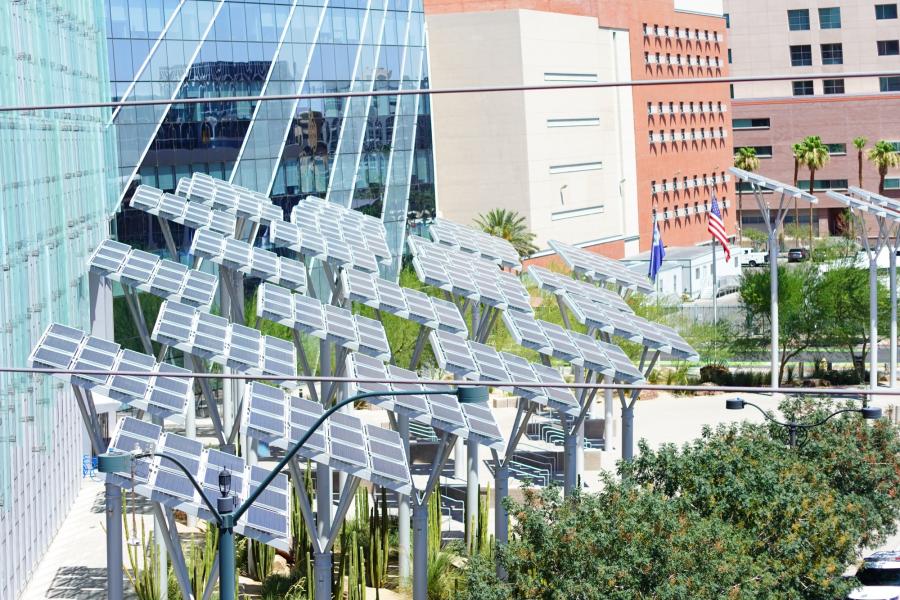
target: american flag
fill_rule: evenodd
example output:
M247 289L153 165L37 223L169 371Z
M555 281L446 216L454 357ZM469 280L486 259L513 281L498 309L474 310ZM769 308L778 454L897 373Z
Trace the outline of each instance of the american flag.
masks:
M718 202L714 192L711 197L711 206L708 215L708 225L707 230L723 247L725 253L726 263L731 257L730 250Z

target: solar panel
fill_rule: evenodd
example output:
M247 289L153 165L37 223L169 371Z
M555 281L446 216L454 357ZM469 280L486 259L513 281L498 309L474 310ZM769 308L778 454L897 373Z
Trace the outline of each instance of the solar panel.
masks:
M201 443L172 433L166 433L160 427L128 417L119 421L112 435L111 448L132 452L136 444L144 449L155 448L177 458L201 483L208 498L213 501L219 494L217 486L219 472L224 468L231 473L231 492L240 500L247 497L249 491L259 482L262 469L247 466L241 458L212 449L204 449ZM185 475L171 461L159 455L135 461L135 475L133 481L130 473L104 475L107 481L126 489L134 489L135 494L208 521L215 521L197 492ZM235 526L235 532L285 551L289 550L290 515L288 500L286 476L280 474L260 497L257 509L248 511Z
M338 412L322 425L300 449L299 454L305 458L382 485L400 493L409 493L411 486L408 470L405 475L394 466L385 463L404 456L402 443L396 434L370 425L366 427L356 415ZM271 386L256 382L246 387L245 395L245 417L242 421L242 431L251 438L264 440L273 447L286 449L307 433L323 412L321 405L297 396L289 395ZM353 354L365 363L373 359ZM376 455L381 460L376 464L373 459ZM369 450L374 443L375 451ZM370 436L377 438L373 443Z
M575 344L583 359L583 367L598 373L611 376L615 376L615 369L603 348L598 343L596 339L590 336L577 332L572 331L568 333Z
M475 342L469 341L467 345L471 354L475 361L478 371L478 378L482 380L499 381L504 381L508 380L510 376L500 355L493 347Z
M814 204L818 202L815 196L803 191L796 187L782 183L776 180L770 179L756 173L749 172L735 167L730 167L729 171L742 181L749 182L758 188L767 189L779 193L783 193L793 198L801 199Z
M432 425L430 403L426 395L415 395L397 396L393 398L394 410L399 414L403 414L428 425ZM414 372L391 364L388 368L388 373L393 382L389 385L393 391L402 391L415 392L423 390L424 386L420 384L409 384L395 383L399 380L415 381L419 379L418 375Z
M434 241L465 252L474 254L508 268L517 268L521 266L518 254L515 249L508 241L477 230L442 219L435 219L428 230Z
M541 289L560 295L566 293L572 296L582 297L600 305L604 309L615 309L627 313L634 313L630 307L621 296L610 291L582 281L535 266L529 266L527 272L537 283Z
M259 286L257 310L257 315L321 339L326 339L347 350L357 351L387 360L390 356L390 350L384 328L380 322L357 315L353 315L349 310L332 305L323 305L318 300L298 294L291 294L282 288L267 284Z
M577 416L580 412L580 407L575 397L570 388L554 387L543 388L544 395L547 399L547 405L551 408L555 409L572 416ZM534 363L532 366L536 376L540 382L555 383L565 383L564 379L557 369L540 364Z
M597 343L605 352L616 371L614 378L616 382L629 383L640 382L644 380L643 374L631 361L620 347L615 345L598 340Z
M461 378L471 378L477 376L478 370L474 359L465 341L459 337L442 331L433 331L428 335L432 350L441 368Z
M647 294L656 291L647 277L629 269L618 261L580 248L554 240L548 243L576 274L583 275L595 281L602 283L610 283Z
M304 265L295 260L282 257L263 249L254 247L248 243L204 228L196 232L191 248L191 254L205 258L215 263L237 271L302 293L306 292L306 273Z
M137 209L193 229L208 227L222 234L229 235L234 233L236 225L236 219L235 215L207 208L188 201L183 197L165 193L149 186L142 185L137 188L130 202L130 206Z
M503 450L505 446L504 440L497 423L491 410L487 406L478 404L462 404L461 407L466 419L466 422L470 432L470 438L483 445L499 450Z
M29 364L34 367L64 369L106 371L161 371L189 375L187 371L162 363L157 363L154 357L121 348L118 344L96 337L88 336L76 329L57 324L50 324L40 338L29 356ZM106 374L97 375L57 373L53 377L93 392L147 411L161 418L184 414L194 378L188 376L181 379L170 377L113 376ZM156 402L156 390L161 380L169 389L165 403Z
M176 262L158 257L112 240L103 240L89 258L89 268L99 276L112 281L118 281L139 291L147 292L164 299L169 299L208 309L214 298L218 280L212 275L188 268Z
M409 236L407 242L413 258L413 267L420 281L451 293L458 297L479 301L488 306L504 311L510 308L527 313L532 312L529 296L521 282L515 275L501 271L498 265L473 254L448 246L430 242L418 236Z
M167 300L162 306L151 337L156 341L167 344L182 351L250 375L269 376L296 376L296 358L294 346L289 342L269 336L263 336L256 330L237 324L228 323L222 319ZM286 387L294 387L296 382L285 381L281 384Z
M513 339L517 344L546 355L552 355L552 349L550 341L538 323L527 315L515 312L504 312L502 316L503 321Z

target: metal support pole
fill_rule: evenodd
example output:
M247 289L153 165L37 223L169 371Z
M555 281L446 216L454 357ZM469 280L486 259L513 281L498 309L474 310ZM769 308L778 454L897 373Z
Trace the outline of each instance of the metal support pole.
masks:
M465 445L467 453L466 457L467 479L465 513L465 522L466 542L468 547L472 547L475 539L478 527L479 505L479 493L480 495L478 464L479 444L470 438Z
M106 557L108 600L123 600L123 581L122 506L121 487L106 482L105 487L106 511Z
M331 552L315 552L314 557L315 595L315 600L331 600L332 592L332 572L333 568Z
M717 242L714 238L712 241L712 267L713 289L713 308L714 326L717 326L718 318L717 319L718 313L718 288L717 277L716 254L716 248Z
M889 387L893 389L896 385L898 352L897 354L897 286L896 257L897 249L888 244L890 252L890 266L889 270L890 278L890 303L891 313L890 336L890 358L889 381Z
M630 462L633 458L634 446L634 405L630 403L623 403L622 410L622 459Z
M467 478L466 457L466 452L463 444L456 444L453 450L453 477L458 480L463 480Z
M235 569L235 557L234 536L232 523L228 519L227 524L223 524L219 529L219 547L218 551L220 574L220 591L219 596L220 600L237 600L236 592ZM224 517L230 517L230 513L222 516Z
M428 593L427 585L428 579L427 575L428 563L428 504L427 499L413 503L412 517L414 545L415 551L413 557L413 600L426 600ZM328 600L323 598L318 600Z
M181 551L180 542L177 537L177 531L173 531L168 525L166 518L161 507L158 503L153 503L153 512L157 526L156 532L160 533L166 549L173 562L173 570L184 600L191 600L191 585ZM179 556L183 559L178 561ZM176 544L179 545L176 551Z
M877 305L877 252L870 258L869 273L869 299L870 357L870 389L875 390L878 386L878 356Z
M497 466L495 472L495 539L497 544L504 544L508 542L508 517L506 509L503 503L509 492L509 458Z
M168 600L168 562L167 555L168 545L166 542L168 535L167 531L168 529L164 517L161 512L154 516L154 524L153 535L158 561L156 577L159 591L159 600ZM163 426L164 424L162 419L158 417L152 417L152 422L156 425Z
M171 231L168 220L157 214L157 220L160 226L161 231L162 231L166 246L172 260L180 263L177 250Z
M771 350L771 384L773 388L779 387L779 321L778 298L778 278L777 257L778 253L777 236L777 223L769 226L769 241L770 291ZM625 438L625 425L623 419L623 442Z
M613 389L604 389L604 451L610 451L614 449L612 447L614 434L614 419L615 419ZM612 379L607 377L604 383L612 383Z
M410 574L410 497L406 495L398 495L398 557L399 577L401 583L408 581ZM407 458L410 459L409 439L410 435L409 426L409 416L397 415L397 431L404 446Z
M577 484L577 446L579 437L577 432L570 432L570 423L575 420L567 417L564 427L566 434L564 438L564 492L566 496L571 495L574 491Z

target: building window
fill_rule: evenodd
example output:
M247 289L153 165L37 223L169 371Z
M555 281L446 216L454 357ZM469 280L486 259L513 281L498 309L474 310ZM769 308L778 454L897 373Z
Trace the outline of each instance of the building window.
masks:
M888 143L890 143L895 153L896 152L900 152L900 142L895 141L891 141Z
M729 13L724 13L723 17L724 15L726 29L730 28L730 17Z
M822 61L823 65L838 65L843 64L842 43L830 43L828 44L822 44L821 49Z
M790 45L791 66L812 66L812 60L811 45Z
M823 88L824 94L841 94L845 93L844 79L827 79L823 81Z
M831 7L827 8L818 8L819 15L820 27L822 29L837 29L841 28L841 15L839 7Z
M888 77L879 77L880 89L881 92L895 92L900 91L900 76L892 76Z
M728 63L731 64L732 64L732 50L730 47L728 50Z
M822 179L820 180L815 180L813 188L816 191L822 191L832 189L839 190L848 188L848 179ZM797 187L804 190L809 190L809 180L798 180Z
M734 85L732 84L729 85L730 98L733 99L734 99Z
M875 13L877 21L878 20L898 19L897 3L892 3L890 4L879 4L875 5Z
M796 81L792 82L794 96L802 96L813 95L814 93L813 80L806 80L804 81Z
M772 146L742 146L740 147L734 147L734 154L737 154L741 148L745 147L755 149L757 158L772 158L773 148Z
M884 188L886 189L895 190L900 189L900 178L886 178L884 182Z
M829 154L833 156L836 155L846 155L847 147L845 143L835 143L833 144L825 144L828 149Z
M770 127L770 118L735 118L733 121L733 130L750 129L766 129Z
M886 40L882 41L877 41L877 50L879 56L885 56L900 55L900 41L896 40Z
M810 29L809 13L808 9L787 10L789 27L790 31L806 30Z

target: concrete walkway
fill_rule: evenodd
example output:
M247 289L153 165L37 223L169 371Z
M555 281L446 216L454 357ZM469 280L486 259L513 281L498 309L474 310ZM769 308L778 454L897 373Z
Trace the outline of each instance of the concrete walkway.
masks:
M104 497L104 487L102 482L85 479L73 507L50 546L48 551L36 569L22 596L22 600L62 599L83 600L101 600L106 598L106 551Z

